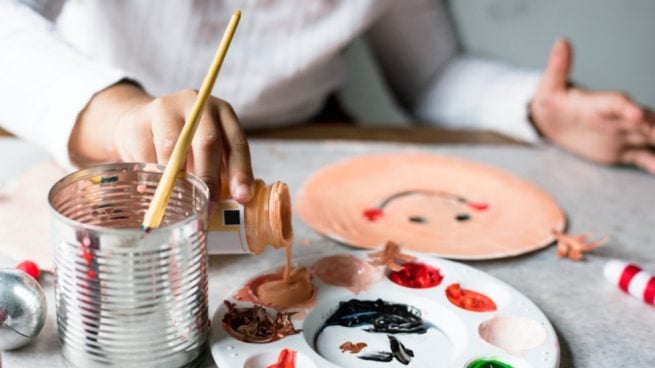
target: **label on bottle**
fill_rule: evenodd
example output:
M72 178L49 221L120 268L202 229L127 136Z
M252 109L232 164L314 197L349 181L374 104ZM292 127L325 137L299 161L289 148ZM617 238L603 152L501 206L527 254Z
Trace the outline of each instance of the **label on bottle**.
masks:
M214 215L209 219L207 241L208 254L237 254L252 253L247 242L245 227L244 207L239 203L231 199L219 201L218 209Z

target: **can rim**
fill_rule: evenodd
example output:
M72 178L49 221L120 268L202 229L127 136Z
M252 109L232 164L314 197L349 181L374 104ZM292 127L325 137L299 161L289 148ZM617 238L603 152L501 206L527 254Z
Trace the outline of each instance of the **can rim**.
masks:
M99 173L109 168L120 171L124 169L135 171L134 169L137 165L140 170L151 173L162 174L166 166L152 163L130 162L123 162L121 163L113 163L98 165L87 168L80 169L69 174L58 180L50 189L48 193L48 202L49 210L56 216L58 220L66 224L108 234L119 234L124 235L129 233L133 234L137 228L114 228L90 224L78 221L70 218L64 215L53 206L53 197L62 186L69 183L82 176L93 175L93 171ZM207 212L209 197L209 187L199 177L194 174L182 170L176 179L176 182L183 179L188 180L195 186L205 194L204 199L200 208L194 208L190 215L179 221L149 230L149 233L153 234L167 231L172 227L190 223L196 221L202 214Z

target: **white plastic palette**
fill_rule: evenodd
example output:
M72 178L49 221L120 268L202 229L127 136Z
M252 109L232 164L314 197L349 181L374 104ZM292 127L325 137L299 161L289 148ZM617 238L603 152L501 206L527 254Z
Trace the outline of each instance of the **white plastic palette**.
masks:
M233 338L223 328L222 320L227 309L222 302L214 313L210 340L212 355L220 368L265 368L275 363L281 350L290 349L297 351L296 368L343 368L448 367L466 368L479 359L498 360L506 365L479 365L474 367L555 368L559 366L559 344L552 325L538 307L514 288L472 267L438 258L420 258L415 261L438 268L443 278L439 285L425 289L406 288L389 280L386 272L366 291L356 294L346 288L325 284L317 276L311 280L317 288L316 305L307 311L302 319L294 320L294 326L303 332L266 344L246 343ZM414 356L408 364L402 364L397 358L388 363L359 359L363 354L390 351L390 334L364 331L368 326L349 327L329 326L321 332L314 347L315 337L326 320L337 310L339 303L350 299L367 300L382 299L388 302L409 305L419 309L424 323L430 327L424 334L392 334L397 340L412 351ZM453 283L459 283L462 288L484 293L495 302L497 309L492 312L475 312L463 309L451 303L446 296L445 289ZM341 351L338 347L346 341L367 343L366 348L357 354ZM310 267L318 260L329 255L297 259L297 265ZM233 300L234 290L227 299L240 307L252 306L252 304ZM349 252L355 256L366 260L367 252Z

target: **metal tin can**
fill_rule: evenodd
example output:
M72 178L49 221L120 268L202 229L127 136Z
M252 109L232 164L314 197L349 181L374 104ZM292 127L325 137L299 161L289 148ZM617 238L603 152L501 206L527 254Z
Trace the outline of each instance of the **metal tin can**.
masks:
M207 289L208 285L206 239L208 188L198 177L184 172L178 178L161 227L145 233L140 226L164 168L153 164L119 163L84 169L64 177L53 186L49 194L49 202L52 210L56 281L55 292L57 323L64 358L71 367L178 367L198 365L203 360L209 326Z

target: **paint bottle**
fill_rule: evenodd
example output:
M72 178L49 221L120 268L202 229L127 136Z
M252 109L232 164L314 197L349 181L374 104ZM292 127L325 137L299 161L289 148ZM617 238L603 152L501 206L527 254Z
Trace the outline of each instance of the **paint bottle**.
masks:
M268 185L258 178L253 185L254 193L252 199L244 205L240 204L229 196L229 191L225 185L222 190L218 210L209 218L207 244L209 254L252 254L257 255L263 252L268 245L276 249L289 247L293 236L291 220L291 201L288 187L285 183L277 182Z

